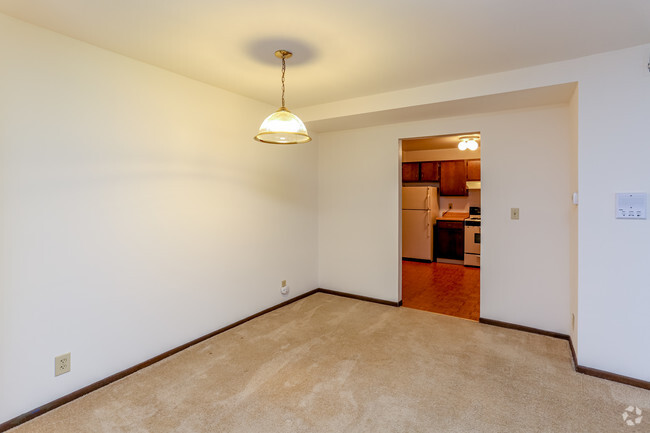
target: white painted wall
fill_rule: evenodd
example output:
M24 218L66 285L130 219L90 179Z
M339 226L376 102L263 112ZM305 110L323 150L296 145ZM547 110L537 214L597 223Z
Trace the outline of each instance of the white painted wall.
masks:
M648 123L650 116L650 73L647 66L650 50L649 45L589 58L589 66L579 84L579 186L580 190L579 221L579 285L578 300L579 362L587 366L650 381L650 316L647 311L650 304L650 284L648 276L650 265L650 220L618 220L614 218L615 192L650 192L650 146L647 139Z
M569 117L578 122L577 132L573 127L569 130L570 142L578 141L578 187L580 195L579 212L574 208L563 210L565 226L578 230L577 241L574 233L572 251L577 251L577 276L569 276L573 286L572 295L578 311L577 330L571 334L579 337L577 358L581 365L650 381L650 337L645 330L650 324L647 313L650 297L647 273L650 261L646 246L650 244L649 221L619 221L614 218L614 193L629 191L650 192L650 171L646 168L650 157L650 146L646 144L648 114L650 110L650 73L647 68L650 44L572 60L416 88L300 109L304 120L327 124L329 119L353 118L375 113L390 112L393 119L400 119L399 110L405 108L574 82L578 83L577 115L574 101L571 105ZM485 128L474 126L464 129L451 128L454 122L444 120L446 129L438 133L434 127L424 131L413 132L404 127L403 133L420 136L449 133L459 130L481 130L483 170L488 170L490 158ZM488 222L495 218L508 218L501 213L492 217L486 207L490 202L486 194L491 173L483 171L483 194L485 230L489 230ZM359 280L341 273L327 276L341 286L352 285ZM398 134L378 140L376 147L383 153ZM381 286L373 290L363 290L369 295L390 297L389 290ZM372 251L378 264L393 253ZM391 229L395 219L374 230L382 234ZM335 133L327 137L328 142L336 142L341 149L345 147ZM329 248L321 248L322 261L331 261ZM321 227L320 233L334 233L336 224L329 228ZM544 320L528 319L528 324L544 325ZM489 232L485 232L484 243L489 248ZM509 283L519 284L512 277L504 276ZM575 176L567 183L575 190ZM508 207L513 206L506 197L501 201ZM520 312L498 312L523 317ZM399 271L395 266L390 274L392 279ZM497 305L490 303L483 306L491 309ZM335 208L326 202L326 211ZM529 213L523 208L522 219ZM554 170L557 160L547 170ZM320 155L330 151L323 147ZM354 143L348 142L347 147L354 147ZM365 141L359 146L369 146Z
M255 142L252 138L262 120L273 108L20 22L0 15L0 287L0 423L165 351L285 300L280 294L280 280L287 279L294 296L317 287L317 144L275 147ZM72 352L72 372L57 378L53 375L55 355Z
M572 173L568 106L560 106L427 121L321 134L319 152L319 205L321 217L319 229L320 283L321 287L394 301L398 300L400 279L399 214L399 142L401 138L441 135L460 130L480 131L482 139L482 233L481 316L564 333L570 332L569 238L570 180ZM510 221L510 207L520 207L520 221Z
M319 135L319 243L319 287L392 301L399 301L398 287L401 281L396 268L401 258L397 226L400 210L401 167L399 160L399 144L391 127L369 129Z
M481 129L483 150L482 167L482 196L481 317L503 321L566 334L570 333L570 227L568 217L571 207L571 176L577 167L571 165L570 119L567 106L507 113L491 120L489 129ZM520 220L510 220L510 208L520 208Z

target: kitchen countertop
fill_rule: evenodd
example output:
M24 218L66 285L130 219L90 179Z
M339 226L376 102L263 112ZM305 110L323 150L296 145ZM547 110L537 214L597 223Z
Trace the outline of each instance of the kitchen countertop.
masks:
M437 218L438 220L449 221L462 221L468 218L470 213L466 212L455 212L447 211L443 213L443 215Z

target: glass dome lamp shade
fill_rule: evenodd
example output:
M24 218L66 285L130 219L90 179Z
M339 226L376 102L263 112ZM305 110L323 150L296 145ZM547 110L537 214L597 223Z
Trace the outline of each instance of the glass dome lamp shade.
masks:
M254 138L258 141L271 144L296 144L310 142L311 138L308 134L305 125L299 118L283 106L265 119L260 127L258 134Z
M459 142L458 146L459 150L463 151L467 149L468 145L466 140L463 140Z
M470 151L474 151L478 149L478 144L474 139L467 141L467 147Z

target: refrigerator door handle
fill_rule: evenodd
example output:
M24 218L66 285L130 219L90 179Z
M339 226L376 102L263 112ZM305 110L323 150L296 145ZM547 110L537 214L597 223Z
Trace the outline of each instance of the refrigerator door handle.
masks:
M430 187L427 187L427 193L426 208L430 210L431 206L431 191Z
M430 233L431 215L431 209L427 210L427 238L431 238Z

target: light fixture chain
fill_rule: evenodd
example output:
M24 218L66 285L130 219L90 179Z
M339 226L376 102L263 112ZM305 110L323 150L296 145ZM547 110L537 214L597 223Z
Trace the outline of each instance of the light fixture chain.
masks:
M282 107L285 107L285 73L286 67L285 58L283 55L282 60L282 80L281 78L282 86Z

